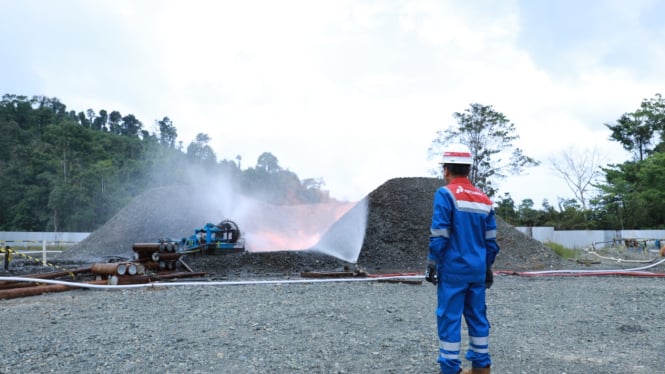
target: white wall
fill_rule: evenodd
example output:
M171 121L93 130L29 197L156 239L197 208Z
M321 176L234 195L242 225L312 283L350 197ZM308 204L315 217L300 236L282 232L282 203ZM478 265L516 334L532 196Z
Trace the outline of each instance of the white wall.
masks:
M73 243L79 242L86 238L91 233L71 232L8 232L0 231L0 242L3 242L13 247L17 247L30 245L34 245L34 242L39 242L46 241L48 243L75 242Z
M656 244L655 240L659 240L660 247L665 244L665 230L564 230L558 231L551 227L514 227L519 231L532 238L542 242L552 242L563 245L565 247L574 249L593 248L601 248L612 245L616 241L621 241L624 239L636 239L641 242L646 241L647 246L656 248Z

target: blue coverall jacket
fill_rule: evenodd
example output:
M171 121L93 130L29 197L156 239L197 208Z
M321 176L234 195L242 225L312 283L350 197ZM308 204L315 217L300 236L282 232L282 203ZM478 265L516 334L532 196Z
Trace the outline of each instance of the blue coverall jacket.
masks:
M496 239L496 222L492 202L486 195L473 186L467 178L462 177L453 179L450 183L438 189L434 199L428 259L433 260L437 263L442 280L464 283L484 282L487 263L493 264L499 249Z

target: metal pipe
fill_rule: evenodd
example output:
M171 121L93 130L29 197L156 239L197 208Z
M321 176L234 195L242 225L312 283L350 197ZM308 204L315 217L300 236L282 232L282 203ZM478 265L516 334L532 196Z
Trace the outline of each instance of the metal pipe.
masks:
M201 277L207 275L207 273L203 272L177 272L179 273L174 273L160 274L154 275L153 278L157 280L162 280L171 279L184 278Z
M127 269L126 274L132 276L137 274L137 265L136 265L132 263L127 263L126 265Z
M31 278L46 279L53 278L76 275L83 273L90 272L91 267L85 267L83 268L76 269L65 271L61 271L42 273L31 274L23 275L25 277ZM17 282L12 282L0 281L0 286L13 284Z
M32 287L36 285L36 283L18 282L1 282L4 284L0 284L0 290L2 290L18 288Z
M80 287L84 284L87 285L103 285L107 284L107 280L99 280L97 281L93 281L85 282L80 285L75 284L59 283L18 288L0 290L0 299L6 299L29 296L37 295L50 292L60 292L74 289Z
M141 262L141 265L143 265L144 269L155 270L160 270L160 268L159 263L151 260L147 261L145 261Z
M135 252L153 252L158 251L161 245L160 243L134 243L132 246L132 250Z
M91 273L99 275L125 275L127 271L127 265L124 263L96 263L91 266Z
M166 253L156 252L152 254L152 260L157 262L160 261L165 261L176 260L182 255L179 253Z
M134 284L149 283L151 280L150 276L144 275L135 275L131 276L127 275L119 276L114 275L109 277L108 281L108 285L115 285Z

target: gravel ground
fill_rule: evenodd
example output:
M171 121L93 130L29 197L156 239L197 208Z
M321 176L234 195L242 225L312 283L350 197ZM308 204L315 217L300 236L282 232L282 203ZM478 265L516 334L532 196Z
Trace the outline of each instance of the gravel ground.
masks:
M201 373L435 373L438 342L435 330L435 287L427 283L414 284L354 281L350 282L308 283L188 286L103 290L78 290L16 299L0 300L0 330L5 343L0 358L0 373L107 373L130 372ZM561 373L655 373L665 368L665 324L662 311L665 300L664 278L609 277L530 277L499 275L488 294L489 317L492 323L491 346L494 373L506 374Z
M186 263L208 275L199 285L105 290L78 290L13 299L0 300L0 333L5 344L0 360L0 373L109 373L126 372L207 373L437 373L436 298L435 286L371 281L325 282L309 279L304 283L268 284L270 279L301 281L301 271L334 271L350 267L376 274L396 272L423 272L426 255L432 198L441 181L430 178L399 178L387 181L339 219L323 234L320 244L345 245L341 239L358 229L358 218L366 218L365 235L357 263L350 263L316 251L290 251L186 256ZM488 296L494 374L569 373L661 373L665 367L665 326L663 314L665 278L605 276L583 277L533 277L498 274ZM206 207L206 200L193 201L198 195L181 189L161 188L138 197L105 225L78 245L63 253L58 264L70 269L88 261L130 255L132 243L151 242L172 232L188 232L212 217L225 217L224 211L191 210L184 207ZM494 269L502 274L559 269L594 270L635 268L646 264L624 260L653 260L654 253L631 252L621 248L601 252L606 259L588 251L580 255L583 262L562 259L541 243L529 238L499 219L497 239L501 247ZM289 236L301 217L330 219L329 211L316 212L308 207L261 207L261 214L245 217L240 226L249 230L266 228ZM37 273L32 261L14 260L8 273L0 271L0 277ZM221 285L217 282L260 282L256 284ZM289 226L273 226L288 216ZM665 273L664 264L652 270Z

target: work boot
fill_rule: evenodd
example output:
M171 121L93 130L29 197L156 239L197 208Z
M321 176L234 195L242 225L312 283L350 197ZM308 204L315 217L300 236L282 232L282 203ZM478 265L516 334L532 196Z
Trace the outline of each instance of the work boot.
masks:
M483 368L479 368L473 367L473 368L462 371L462 374L490 374L490 367Z

